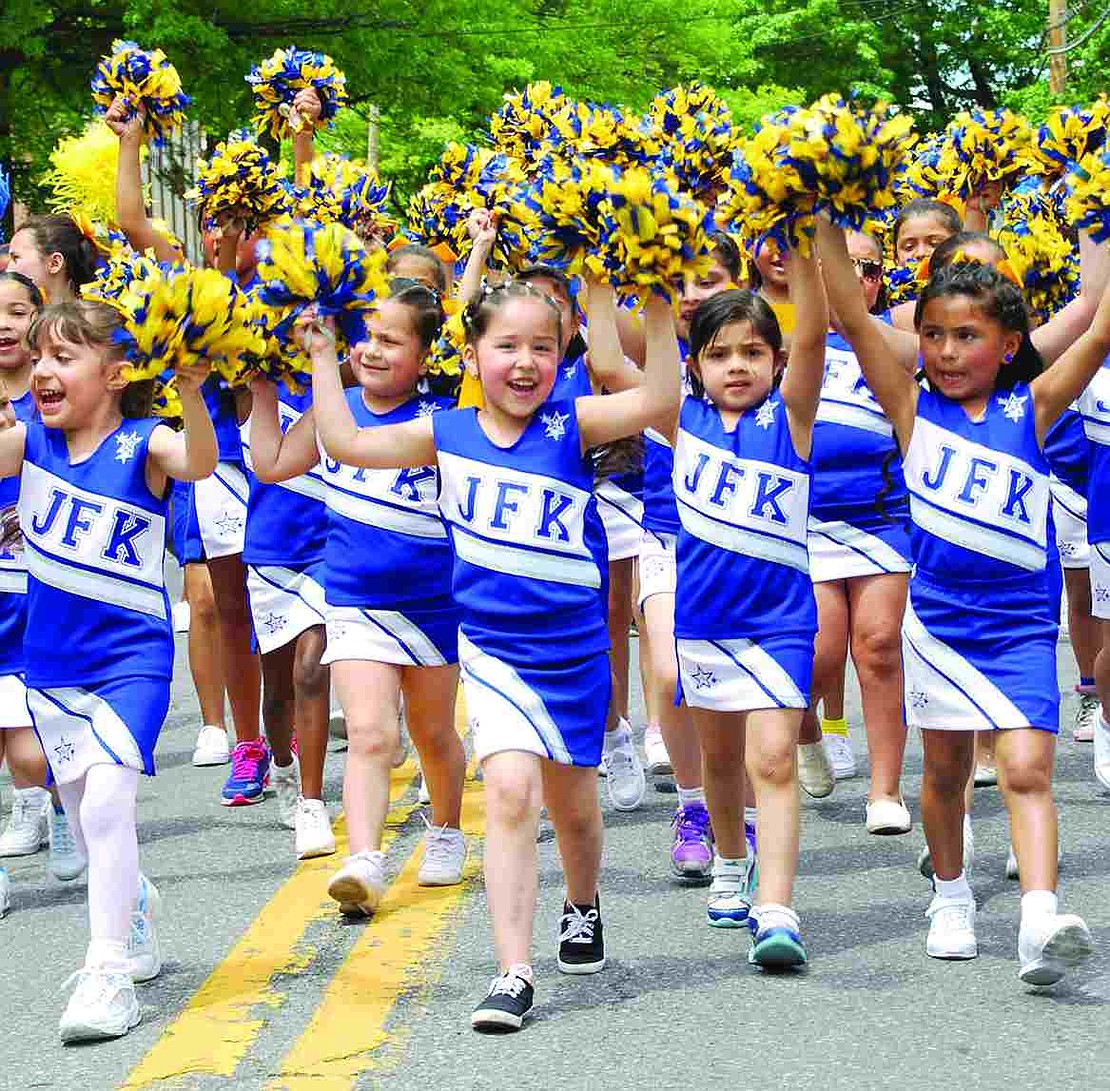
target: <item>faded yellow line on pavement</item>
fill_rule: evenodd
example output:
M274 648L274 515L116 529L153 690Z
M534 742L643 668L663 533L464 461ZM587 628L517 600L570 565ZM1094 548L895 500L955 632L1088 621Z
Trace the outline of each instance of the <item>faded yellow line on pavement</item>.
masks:
M360 1074L380 1065L383 1048L398 1031L389 1024L398 1000L416 986L429 986L439 976L435 958L440 949L439 940L470 888L479 867L475 841L482 835L484 819L484 793L482 784L469 779L464 790L461 824L473 847L463 883L450 887L430 888L418 886L418 873L423 854L418 844L386 894L372 920L332 980L309 1025L284 1059L279 1075L266 1085L268 1091L350 1091Z
M193 1073L231 1077L267 1023L258 1013L259 1007L279 1008L287 993L273 981L276 975L303 973L311 964L317 952L300 948L309 924L335 913L335 904L326 896L326 879L347 853L346 826L341 819L336 823L337 855L305 860L267 903L225 959L215 969L142 1060L135 1066L122 1087L128 1089L144 1088L156 1082ZM408 761L392 773L390 801L394 805L411 786L416 770L415 762ZM417 805L413 804L390 814L383 849L392 841Z

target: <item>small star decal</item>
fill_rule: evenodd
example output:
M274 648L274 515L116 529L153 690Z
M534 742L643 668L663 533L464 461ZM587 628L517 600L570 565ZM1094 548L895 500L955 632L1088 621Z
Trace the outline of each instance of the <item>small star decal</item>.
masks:
M54 748L54 752L61 764L72 759L75 753L75 748L74 744L63 736Z
M764 429L768 428L775 422L775 412L779 404L777 400L768 400L763 403L756 412L756 426Z
M566 379L573 379L577 371L577 361L573 361L563 367L563 373Z
M692 673L692 679L696 689L703 690L712 687L717 683L717 679L712 671L701 664L697 664Z
M115 438L117 449L115 458L124 465L131 460L143 438L135 431L130 432L117 434Z
M1059 544L1059 550L1061 555L1069 557L1076 555L1077 550L1076 546L1070 542L1064 542Z
M1101 603L1110 602L1110 587L1104 586L1099 586L1095 588L1094 594L1095 600Z
M1019 395L1011 393L1005 397L999 396L997 400L1007 418L1016 423L1021 421L1024 417L1026 410L1027 395Z
M244 521L242 516L225 513L215 520L215 524L224 535L228 535L239 532L243 527Z
M563 439L566 433L566 427L570 414L557 412L543 413L540 418L545 430L546 437L557 441Z
M654 557L648 557L641 565L641 578L653 578L663 571L667 566L666 562L660 558Z
M349 630L349 626L347 623L339 622L335 622L331 624L330 629L331 635L338 639L346 636Z
M432 402L421 400L417 407L417 417L424 419L431 417L436 411L440 409L440 406Z
M277 632L286 625L287 619L285 615L272 612L264 616L261 620L261 625L269 635Z
M926 692L918 690L914 690L909 693L911 705L917 709L922 709L928 706L929 702L929 696Z

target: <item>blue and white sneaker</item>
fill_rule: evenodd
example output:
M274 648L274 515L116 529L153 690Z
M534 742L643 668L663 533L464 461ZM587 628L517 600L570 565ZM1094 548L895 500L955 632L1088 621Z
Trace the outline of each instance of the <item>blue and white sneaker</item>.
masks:
M138 900L132 912L128 943L129 972L133 982L140 983L152 980L160 973L162 962L155 921L161 910L161 898L154 884L144 875L140 875Z
M754 861L757 857L757 845L756 826L754 822L749 822L745 819L745 837L747 845L747 856ZM752 889L754 889L754 878L752 884Z
M4 917L10 908L10 880L6 869L0 866L0 918Z
M271 756L265 741L258 739L238 743L232 754L232 768L223 788L221 801L224 806L237 806L254 804L262 801L270 779Z
M722 864L718 857L714 860L713 877L706 908L707 922L711 927L726 928L741 928L747 926L752 897L757 885L758 866L755 856L750 850L743 867Z
M800 934L800 922L797 914L790 907L774 904L752 906L748 919L752 940L748 955L748 963L767 969L785 969L798 967L807 963L807 956Z

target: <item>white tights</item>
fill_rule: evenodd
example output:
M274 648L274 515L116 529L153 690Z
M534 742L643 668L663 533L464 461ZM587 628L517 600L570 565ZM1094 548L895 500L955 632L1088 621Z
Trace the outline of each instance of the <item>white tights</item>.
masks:
M112 764L98 764L89 768L83 777L70 783L58 785L59 794L77 843L78 851L88 859L88 902L90 942L85 965L106 965L125 960L132 910L138 898L139 876L136 824L136 801L139 774L135 770Z

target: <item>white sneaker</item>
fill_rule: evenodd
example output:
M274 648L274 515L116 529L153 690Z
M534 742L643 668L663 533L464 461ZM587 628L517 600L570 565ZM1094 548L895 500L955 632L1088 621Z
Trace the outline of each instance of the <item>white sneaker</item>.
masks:
M1005 877L1009 880L1018 880L1020 877L1019 865L1012 842L1009 847L1007 860L1005 868ZM1058 841L1058 850L1057 857L1058 869L1062 861L1062 844Z
M1098 697L1090 694L1081 694L1079 701L1079 706L1076 713L1073 740L1081 742L1090 742L1094 740L1096 728L1101 712L1101 705Z
M1094 770L1096 778L1103 788L1110 790L1110 727L1100 713L1097 718L1094 733Z
M963 869L966 875L970 876L975 859L974 840L970 816L965 814L963 821ZM934 871L930 853L927 845L921 851L917 860L918 869L923 876L931 881L934 877Z
M76 987L59 1022L60 1038L64 1043L121 1037L140 1022L141 1016L132 980L126 972L85 966L69 979L76 980Z
M418 875L418 881L420 886L448 886L460 883L467 856L467 841L461 830L445 826L441 827L429 826L425 835L425 853Z
M230 750L227 730L217 725L204 725L198 734L192 757L192 764L196 767L203 767L227 764L230 760Z
M278 809L279 824L286 829L297 829L298 808L301 798L301 788L298 762L295 756L289 766L283 767L272 764L270 771L270 784L275 793Z
M757 866L754 858L749 852L744 869L722 867L715 860L712 879L707 902L707 922L711 927L726 928L747 928L756 886Z
M633 740L630 725L622 719L611 747L608 736L602 758L602 764L607 780L607 792L609 800L614 809L620 811L634 811L642 804L646 788L646 777Z
M49 843L49 816L52 811L52 800L49 792L41 787L14 790L12 808L8 824L0 838L0 857L14 857L34 854Z
M427 805L431 803L431 795L427 785L426 777L421 773L418 783L417 794L417 801L419 805Z
M11 902L10 891L10 879L7 872L4 868L0 868L0 918L3 918L9 910Z
M191 616L191 608L188 601L182 600L174 605L172 609L172 624L174 633L186 633L190 630Z
M1064 977L1067 971L1079 965L1093 953L1092 936L1085 922L1075 914L1041 914L1030 921L1023 917L1019 932L1018 947L1020 966L1019 977L1023 982L1036 986L1046 986L1054 984Z
M829 796L834 790L836 780L831 762L823 743L819 742L810 744L801 743L797 747L799 784L806 793L814 798L823 798Z
M831 762L836 780L851 779L857 775L857 762L848 736L833 734L825 734L822 738L822 744Z
M160 973L162 961L155 923L161 911L161 898L154 884L144 876L140 875L138 900L131 916L131 924L128 939L128 956L132 981L138 983L152 980Z
M87 866L87 860L79 854L76 840L66 814L62 811L55 811L52 806L50 816L50 834L49 869L56 878L64 882L69 882L78 878L84 871Z
M673 768L663 739L661 727L657 724L648 724L645 729L643 746L648 770L652 776L667 776L673 774Z
M865 826L868 833L879 835L897 835L909 832L912 826L911 815L903 800L900 798L896 800L886 799L868 801L865 806Z
M336 843L326 806L321 800L301 798L298 802L295 817L295 843L297 858L302 859L333 854L336 849Z
M378 906L387 888L384 872L384 854L380 851L364 851L347 858L343 866L333 877L329 883L327 892L330 897L339 903L341 912L348 915L363 914L369 917Z
M934 896L926 914L931 921L927 941L927 954L933 958L949 960L967 960L977 957L978 951L975 931L976 909L974 898L958 899L945 898L938 894Z

